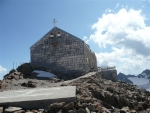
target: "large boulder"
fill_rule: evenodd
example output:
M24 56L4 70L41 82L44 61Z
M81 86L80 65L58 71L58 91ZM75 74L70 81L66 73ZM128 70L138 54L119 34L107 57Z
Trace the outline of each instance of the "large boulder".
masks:
M23 64L19 66L18 65L17 71L18 71L25 74L31 74L34 69L32 67L30 63L25 63Z
M6 88L6 83L5 82L0 80L0 91L1 91Z

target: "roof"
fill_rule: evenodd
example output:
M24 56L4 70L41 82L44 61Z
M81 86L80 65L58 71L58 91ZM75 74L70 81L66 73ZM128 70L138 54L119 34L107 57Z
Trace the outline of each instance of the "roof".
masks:
M78 40L82 41L83 43L84 41L77 37L61 29L57 27L54 27L41 38L35 43L29 48L31 48L37 43L41 40L52 31L55 29L60 30L58 31L64 32L64 33L69 35L77 39Z

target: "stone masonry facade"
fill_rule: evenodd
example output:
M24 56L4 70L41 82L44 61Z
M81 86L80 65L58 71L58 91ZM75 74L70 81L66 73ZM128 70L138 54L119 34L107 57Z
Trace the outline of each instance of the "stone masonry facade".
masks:
M55 72L64 74L79 73L86 73L90 71L91 70L97 70L97 65L95 53L90 50L90 48L84 41L57 27L54 27L38 41L33 45L30 47L31 63L31 64L45 67L49 70Z

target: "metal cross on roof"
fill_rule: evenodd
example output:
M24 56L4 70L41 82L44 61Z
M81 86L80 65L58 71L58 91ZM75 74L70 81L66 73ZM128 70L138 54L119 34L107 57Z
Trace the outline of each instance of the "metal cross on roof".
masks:
M54 23L54 27L55 27L55 23L58 22L54 19L52 23Z

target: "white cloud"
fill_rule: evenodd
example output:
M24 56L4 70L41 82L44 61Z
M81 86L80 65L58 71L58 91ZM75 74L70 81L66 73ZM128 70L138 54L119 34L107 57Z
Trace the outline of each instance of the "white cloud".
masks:
M97 22L93 24L92 29L95 30L93 34L90 35L89 39L95 43L99 45L100 48L107 48L108 44L111 47L112 51L110 52L106 52L96 53L97 58L99 66L100 65L115 65L117 68L119 72L123 72L126 74L132 74L139 73L150 66L150 62L148 62L150 58L150 27L145 24L146 17L143 15L141 10L136 10L132 9L128 10L124 8L123 8L116 12L112 13L108 13L108 11L99 18ZM88 40L87 36L85 40Z
M87 36L85 36L84 35L83 39L88 45L89 40Z
M0 64L0 73L6 72L7 71L5 67L4 69Z
M7 69L3 67L0 65L0 81L7 72Z
M106 13L110 13L114 11L112 10L108 8L108 9L105 10Z

